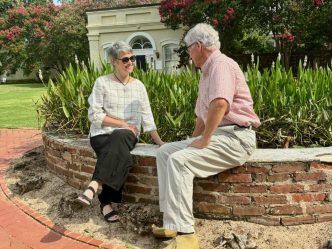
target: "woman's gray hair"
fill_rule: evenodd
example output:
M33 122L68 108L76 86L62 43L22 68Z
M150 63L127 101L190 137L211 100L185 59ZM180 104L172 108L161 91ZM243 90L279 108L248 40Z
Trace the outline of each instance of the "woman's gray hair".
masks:
M206 48L211 49L220 49L219 33L218 35L218 33L212 26L205 23L199 23L189 30L185 36L184 41L188 47L189 46L196 42L201 42Z
M108 57L110 57L112 59L118 59L120 54L121 53L125 52L129 52L132 53L133 51L131 46L125 42L123 41L119 41L112 43L112 44L107 50Z

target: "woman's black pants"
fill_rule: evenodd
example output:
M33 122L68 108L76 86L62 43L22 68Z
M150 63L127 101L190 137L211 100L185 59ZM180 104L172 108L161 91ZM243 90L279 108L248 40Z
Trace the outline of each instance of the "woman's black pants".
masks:
M138 140L137 139L133 132L127 129L118 129L109 134L98 135L90 138L90 143L97 156L97 161L94 173L92 179L97 181L102 184L102 191L98 196L99 200L102 205L109 204L113 202L120 203L122 199L122 192L123 186L131 168L133 165L133 160L130 152L135 146Z

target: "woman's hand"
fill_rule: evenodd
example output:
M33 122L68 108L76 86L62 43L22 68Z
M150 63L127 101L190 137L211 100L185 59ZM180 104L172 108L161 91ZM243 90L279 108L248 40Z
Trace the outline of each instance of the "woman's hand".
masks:
M160 146L164 144L165 142L162 141L157 131L155 130L151 131L149 133L151 137L156 144Z
M132 125L128 125L128 129L132 131L136 137L138 134L138 130L136 126Z

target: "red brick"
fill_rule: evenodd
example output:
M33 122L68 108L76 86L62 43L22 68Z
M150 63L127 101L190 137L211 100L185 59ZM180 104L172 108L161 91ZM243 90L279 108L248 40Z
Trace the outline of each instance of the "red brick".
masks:
M151 192L151 188L144 187L136 185L126 184L125 188L125 192L129 194L135 193L144 194L150 194Z
M72 174L74 173L60 167L56 167L55 170L57 174L60 174L65 176L68 177L72 178L74 174Z
M223 205L214 204L206 203L200 203L197 205L199 212L208 213L213 213L218 214L229 215L231 212L231 208Z
M332 189L332 183L328 183L330 184L321 184L309 185L308 187L310 192L324 192L331 191Z
M252 179L250 174L234 174L224 173L220 173L218 176L219 182L252 182Z
M150 175L151 170L150 167L142 166L135 166L129 171L132 173L137 174L141 174Z
M233 215L238 216L256 216L265 214L265 209L264 207L256 206L247 207L243 206L235 206L237 207L233 207Z
M326 179L326 174L322 172L317 172L315 173L295 173L294 179L296 180L294 181L325 181Z
M139 183L144 184L142 185L153 186L158 186L158 181L157 177L151 176L141 176L137 179L139 179Z
M303 171L305 170L305 166L304 163L291 163L289 164L275 165L272 167L272 171L275 172L279 173L284 172L296 172Z
M50 163L56 164L57 158L53 156L48 154L47 156L46 154L46 158L47 162L52 162Z
M321 223L319 222L325 222L332 221L332 215L319 215L317 218L317 222Z
M156 166L156 158L154 157L138 157L138 162L137 162L139 166Z
M256 182L260 183L262 182L266 182L267 176L266 174L253 174L252 177L253 177L253 181Z
M132 195L129 195L124 193L123 196L123 201L125 202L134 203L138 202L136 200L136 197Z
M68 151L64 151L66 152L62 153L62 155L61 155L64 160L71 162L72 160L72 156Z
M279 226L280 224L280 218L270 217L249 217L246 219L250 222L259 224L267 226Z
M73 174L76 179L83 181L87 181L91 180L91 177L89 177L85 175L77 173L75 173Z
M321 214L328 213L332 213L332 204L329 204L325 205L313 205L307 206L307 210L306 208L308 214L317 214L317 213Z
M79 241L86 243L87 243L93 239L93 238L87 236L83 236L83 234L79 239Z
M69 152L71 154L77 154L77 148L73 147L67 147L65 150Z
M286 185L274 185L270 187L270 192L273 193L295 193L304 192L304 186L302 185L293 184L290 184Z
M270 182L281 182L290 180L290 175L286 173L275 173L277 174L269 175L268 174L267 181Z
M218 192L229 192L230 188L231 188L230 184L215 183L211 182L198 182L198 184L197 185L202 188L202 190Z
M138 183L138 179L136 175L132 174L129 174L129 175L126 180L126 182L131 183Z
M57 150L50 150L49 153L50 154L55 157L58 158L62 157L61 156L61 152Z
M252 203L250 197L242 196L220 196L218 202L224 204L242 204L244 205Z
M76 163L72 163L68 165L68 169L72 171L81 171L81 165Z
M149 173L153 176L157 176L157 167L153 167L151 168L150 169L151 173Z
M324 170L332 170L332 166L331 164L323 163L315 161L311 163L310 166L311 169Z
M250 166L242 166L236 167L231 170L233 174L244 173L268 173L270 171L271 167L270 165L266 165L252 166L248 165Z
M51 147L55 149L55 150L62 151L64 150L63 144L55 141L52 141L51 143Z
M86 165L94 168L96 164L97 160L92 158L82 157L80 157L78 161L79 162L82 164L85 164Z
M301 217L289 217L281 218L281 224L286 226L291 225L309 224L315 223L315 218L310 216L305 216Z
M79 151L79 155L83 157L94 158L96 158L96 156L93 150L91 149L92 150L82 149Z
M326 195L322 193L318 193L320 194L296 194L292 195L292 200L295 202L300 202L302 201L306 202L319 201L323 201L325 199Z
M303 210L302 207L298 206L288 205L284 205L282 206L278 206L271 208L270 213L273 215L294 215L303 214Z
M268 196L256 196L252 197L254 202L257 204L285 204L287 203L287 199L285 195L270 195Z
M71 178L67 179L67 183L71 186L77 189L81 189L81 188L83 184L80 180L74 179L69 179Z
M157 205L159 204L159 200L155 198L139 198L138 201L138 203L144 203Z
M94 167L89 166L85 165L81 165L81 172L92 174L93 174L93 173L95 169Z
M234 184L233 188L233 192L236 193L266 193L267 191L267 186L263 185L258 185L240 184Z
M100 240L92 239L93 240L89 241L89 244L93 245L98 247L104 243L104 242Z
M217 197L214 195L208 194L194 193L193 198L194 201L197 202L204 202L215 203L217 201Z

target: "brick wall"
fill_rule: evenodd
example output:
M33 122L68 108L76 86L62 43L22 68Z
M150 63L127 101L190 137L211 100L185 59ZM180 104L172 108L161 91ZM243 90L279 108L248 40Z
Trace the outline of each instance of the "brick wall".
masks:
M228 218L245 220L256 223L268 225L293 225L328 221L332 221L332 165L314 161L297 162L267 162L261 163L249 162L244 165L226 171L215 176L204 179L194 179L194 212L197 217L220 219ZM95 154L88 144L88 140L82 141L68 139L64 140L57 139L44 133L43 137L46 153L47 165L50 170L76 188L81 189L85 188L90 181L96 161ZM124 200L128 202L138 202L158 205L158 187L156 161L154 157L133 155L135 164L130 173L124 188Z

